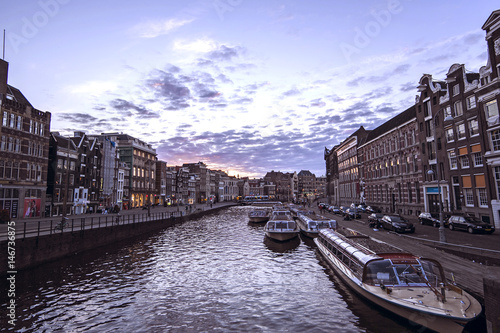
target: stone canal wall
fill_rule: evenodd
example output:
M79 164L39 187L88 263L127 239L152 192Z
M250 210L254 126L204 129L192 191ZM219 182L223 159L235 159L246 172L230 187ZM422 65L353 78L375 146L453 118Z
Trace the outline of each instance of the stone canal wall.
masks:
M212 214L231 206L221 206L208 210L195 212L181 217L169 218L145 222L102 227L98 228L63 232L24 238L15 240L15 251L14 256L4 255L9 253L9 245L7 240L0 241L0 270L0 276L6 275L9 270L8 265L13 258L15 270L21 270L65 257L91 250L118 242L149 234L188 220L196 219L208 214Z

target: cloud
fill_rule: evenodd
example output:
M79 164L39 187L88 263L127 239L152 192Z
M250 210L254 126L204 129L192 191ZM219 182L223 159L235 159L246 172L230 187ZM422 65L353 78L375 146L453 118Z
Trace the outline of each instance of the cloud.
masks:
M282 95L288 97L288 96L292 96L299 95L301 92L295 87L283 93Z
M123 99L115 99L110 102L111 107L119 111L124 111L129 115L135 114L136 115L142 118L157 118L160 116L155 112L153 112L149 110L144 107L135 105L134 103L127 101Z
M65 114L58 114L57 117L63 120L76 123L79 124L92 124L94 123L99 119L86 113L67 113Z
M201 53L207 53L216 50L218 46L216 42L210 39L200 39L192 41L176 40L173 45L173 49L176 51L183 51Z
M221 60L228 61L232 60L232 59L237 57L242 53L244 52L244 48L236 46L237 47L229 47L224 45L220 45L217 49L210 52L209 52L207 56L212 60L221 61Z
M136 25L131 28L132 33L137 36L141 38L155 38L159 36L168 34L173 31L181 27L194 21L194 19L188 19L182 20L175 18L161 21L155 21L143 22Z

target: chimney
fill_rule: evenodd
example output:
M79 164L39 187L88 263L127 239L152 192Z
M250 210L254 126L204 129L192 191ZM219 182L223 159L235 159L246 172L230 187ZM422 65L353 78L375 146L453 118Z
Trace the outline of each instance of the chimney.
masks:
M2 59L0 59L0 93L1 95L5 95L7 91L8 68L8 62L7 62Z

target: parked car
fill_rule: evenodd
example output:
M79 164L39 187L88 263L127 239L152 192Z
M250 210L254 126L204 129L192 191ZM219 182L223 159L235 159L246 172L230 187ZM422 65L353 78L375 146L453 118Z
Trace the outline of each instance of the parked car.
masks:
M339 207L337 206L330 206L329 209L330 212L334 214L342 214L342 213Z
M358 219L362 217L361 216L360 211L355 208L348 208L344 213L344 220L350 220L358 218Z
M381 213L381 211L378 207L372 206L367 206L366 208L366 212L371 214L372 213Z
M476 217L465 216L461 216L453 215L448 220L448 225L450 230L462 230L467 231L470 233L484 233L491 234L495 231L495 227L491 224L480 220Z
M359 205L356 207L360 212L365 213L366 213L366 206L364 205Z
M369 227L371 228L380 227L381 225L381 219L383 218L384 214L380 213L373 213L368 216Z
M415 232L415 228L414 225L404 218L398 215L386 215L381 219L382 225L382 227L385 229L394 231L400 233L407 232L411 233Z
M420 224L425 225L431 225L435 227L439 227L440 226L440 222L436 215L432 215L434 214L424 212L419 215L419 220ZM448 222L443 218L443 223L445 227L448 226Z

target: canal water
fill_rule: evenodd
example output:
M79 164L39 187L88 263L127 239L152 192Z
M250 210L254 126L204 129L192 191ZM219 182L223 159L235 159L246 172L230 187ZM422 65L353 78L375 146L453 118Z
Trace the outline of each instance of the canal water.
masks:
M0 330L27 332L421 332L418 328L372 307L352 293L322 262L311 240L299 239L285 243L276 243L265 238L262 225L248 224L248 207L233 207L219 213L171 227L147 238L106 247L93 252L58 261L18 273L16 283L17 325L14 329L5 323L5 315L1 320ZM1 293L2 313L6 308L6 301ZM2 291L7 285L1 284Z

